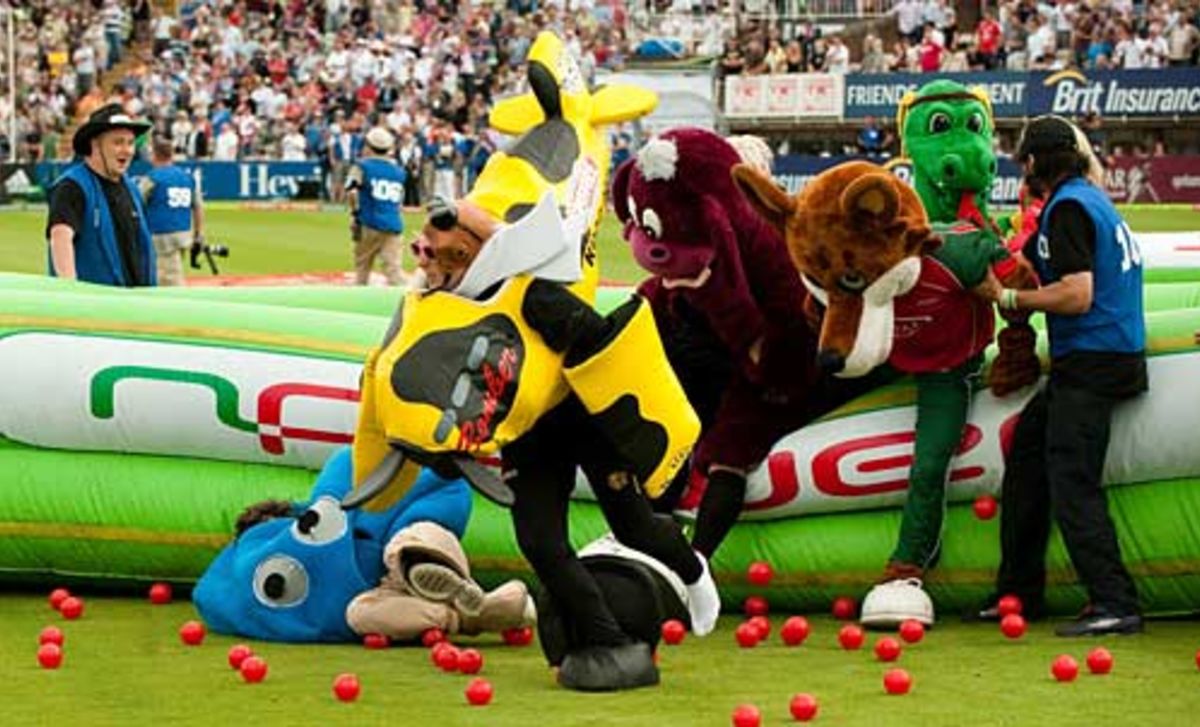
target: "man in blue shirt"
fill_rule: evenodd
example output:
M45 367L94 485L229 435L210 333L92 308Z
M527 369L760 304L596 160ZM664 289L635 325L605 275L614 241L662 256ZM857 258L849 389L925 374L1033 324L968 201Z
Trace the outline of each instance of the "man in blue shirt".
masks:
M152 159L153 169L142 182L141 187L146 206L148 223L157 257L158 283L162 286L178 286L184 284L183 253L193 245L203 243L203 216L199 183L189 173L172 163L172 146L169 140L159 139L153 144Z
M349 171L345 185L346 196L352 219L351 223L352 237L355 243L354 260L357 285L366 285L376 258L382 259L386 277L390 285L398 285L404 282L401 239L403 228L401 209L407 172L394 160L394 136L383 127L374 127L366 134L362 157Z
M51 186L47 228L49 275L112 286L128 287L157 285L155 256L140 194L127 173L135 154L135 138L151 128L151 123L132 119L118 103L111 103L97 110L76 132L72 141L76 159Z
M1049 190L1036 235L1031 235L1023 254L1035 265L1042 287L1032 290L1003 289L993 276L985 283L986 291L1002 308L1042 311L1046 315L1051 361L1049 380L1026 406L1015 429L1003 479L1001 534L1002 561L997 578L997 593L1020 596L1027 616L1042 613L1046 574L1045 559L1052 517L1059 525L1070 560L1089 596L1089 607L1077 620L1061 625L1055 632L1062 637L1139 632L1143 628L1135 586L1122 561L1116 534L1101 485L1114 407L1148 389L1142 285L1142 261L1138 243L1100 185L1103 173L1082 131L1060 116L1042 116L1028 124L1015 158L1024 165L1029 188ZM981 618L997 617L994 601L978 613Z

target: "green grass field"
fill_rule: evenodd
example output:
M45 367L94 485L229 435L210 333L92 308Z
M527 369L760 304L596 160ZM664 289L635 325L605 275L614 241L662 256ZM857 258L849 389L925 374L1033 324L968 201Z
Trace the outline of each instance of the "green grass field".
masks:
M954 726L963 725L1189 725L1200 707L1200 673L1194 661L1200 630L1195 623L1157 622L1144 635L1096 640L1064 640L1052 636L1049 624L1034 624L1023 640L1009 641L992 625L962 625L949 620L906 649L896 664L915 679L910 695L886 696L881 683L887 667L874 659L871 637L862 651L844 652L836 642L837 622L814 616L812 634L801 647L787 648L778 639L779 616L770 639L752 650L738 649L732 636L735 620L727 618L708 639L688 638L680 647L660 647L661 687L608 695L571 693L556 686L537 649L502 646L495 637L460 641L477 646L485 656L483 673L496 688L491 706L468 707L462 694L470 677L437 671L419 646L370 651L356 645L305 646L251 643L270 669L263 684L246 685L225 661L234 639L210 635L200 647L184 647L177 635L178 626L195 615L190 605L151 606L145 601L91 597L82 620L67 623L51 610L42 596L5 596L0 601L0 663L5 664L1 713L5 724L320 724L338 722L359 724L529 726L723 726L738 703L750 702L764 711L763 725L789 724L788 702L794 693L810 692L821 701L817 724ZM42 670L36 662L37 634L47 624L60 625L66 634L65 661L58 671ZM356 672L364 688L354 704L337 703L330 689L335 675ZM1048 670L1052 659L1065 652L1079 660L1082 672L1074 683L1055 683ZM1112 674L1088 675L1084 661L1089 648L1103 643L1116 657Z
M959 625L950 615L919 644L906 649L898 664L914 676L914 692L901 698L884 695L881 682L885 669L868 649L845 653L836 644L837 623L823 616L813 617L814 632L805 646L785 649L776 636L754 650L738 650L732 637L736 621L727 617L713 636L661 649L662 687L614 695L585 695L558 689L537 648L502 647L495 638L477 640L486 660L483 674L496 686L495 702L487 708L467 707L462 692L469 678L435 671L421 647L369 652L358 646L252 644L271 666L266 682L248 686L226 665L226 651L236 640L211 635L201 648L183 647L176 634L181 623L197 616L186 602L155 608L140 599L87 595L87 613L79 622L65 622L47 607L43 593L0 592L0 724L319 724L480 725L507 727L642 725L658 727L728 725L733 707L747 701L763 709L765 725L789 724L788 701L794 692L811 692L821 701L817 724L953 726L964 725L1185 725L1200 714L1200 673L1194 659L1200 644L1200 622L1153 622L1144 636L1070 642L1053 637L1050 624L1036 624L1022 641L1007 641L990 625ZM350 246L344 212L251 211L210 204L208 238L234 250L222 264L224 274L245 275L347 271L350 266ZM44 209L0 210L0 271L45 272ZM1081 675L1074 684L1057 684L1048 673L1054 656L1069 652L1082 664L1088 649L1102 642L1117 657L1114 672L1106 676ZM611 216L605 219L600 242L604 278L629 283L641 278ZM1151 209L1139 207L1123 210L1136 231L1200 230L1200 213L1187 208ZM39 629L50 624L62 626L67 636L64 667L54 672L40 669L35 658ZM347 670L359 674L364 692L357 704L339 704L330 693L334 676ZM420 223L410 216L410 231Z
M215 203L208 206L207 240L211 243L225 244L232 249L231 257L218 262L223 274L238 275L289 274L351 270L351 246L345 212L339 211L276 211L239 209L232 205ZM45 273L44 207L0 212L0 271ZM601 254L602 276L608 280L627 283L635 282L643 277L620 236L619 224L610 213L604 218L599 239ZM1136 206L1123 211L1131 226L1138 231L1175 231L1200 230L1200 212L1184 207L1159 209ZM419 215L406 215L406 228L410 234L422 224ZM209 275L206 270L188 271L190 275Z

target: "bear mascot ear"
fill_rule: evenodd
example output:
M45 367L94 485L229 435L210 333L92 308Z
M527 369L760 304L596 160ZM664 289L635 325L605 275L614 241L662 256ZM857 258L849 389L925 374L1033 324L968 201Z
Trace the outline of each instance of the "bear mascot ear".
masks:
M628 207L628 192L635 161L634 159L628 159L618 167L613 176L610 193L610 197L615 212L619 220L623 224L627 222L632 215Z
M796 210L796 201L783 190L770 178L751 165L744 163L740 163L733 166L731 173L735 185L742 193L750 204L760 216L783 235L787 220Z
M884 172L872 172L861 176L853 180L842 192L839 203L843 215L858 227L881 227L892 222L896 217L900 207L899 194L893 185L891 176Z

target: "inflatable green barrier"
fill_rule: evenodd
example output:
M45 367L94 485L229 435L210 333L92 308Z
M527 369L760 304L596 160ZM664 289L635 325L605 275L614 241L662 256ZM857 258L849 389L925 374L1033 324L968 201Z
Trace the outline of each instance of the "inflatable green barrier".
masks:
M360 361L385 330L397 296L392 290L332 288L114 290L30 276L0 275L0 492L0 578L31 583L72 577L91 581L194 580L232 532L233 519L246 504L265 498L301 498L309 491L317 467L353 433ZM729 604L751 593L742 575L753 560L771 561L777 576L765 592L776 609L822 609L833 595L862 593L870 584L895 540L911 447L912 389L904 382L876 391L783 440L750 478L746 521L737 526L713 565ZM1108 467L1111 507L1125 555L1150 613L1188 611L1200 604L1200 483L1200 351L1192 338L1200 326L1200 282L1147 285L1152 393L1118 409ZM1024 398L998 399L981 392L954 472L944 551L928 586L942 609L973 603L987 593L998 556L998 520L978 521L967 504L979 493L997 491L1002 463L1002 440ZM475 569L487 583L529 573L516 547L506 512L479 499L465 541ZM1058 540L1050 553L1052 607L1071 610L1082 602ZM594 504L580 501L572 509L572 535L579 544L601 533L603 520ZM609 306L629 293L619 289L603 296Z

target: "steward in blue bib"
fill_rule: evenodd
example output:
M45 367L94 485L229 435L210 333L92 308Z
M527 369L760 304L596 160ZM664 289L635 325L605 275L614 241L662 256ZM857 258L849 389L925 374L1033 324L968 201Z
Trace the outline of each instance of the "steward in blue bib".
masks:
M151 124L131 119L118 104L110 104L95 112L75 134L73 145L77 158L51 185L50 207L46 233L48 241L48 273L53 276L67 277L99 284L127 287L156 285L156 259L141 195L126 172L134 156L134 138L149 129Z
M401 205L404 199L404 191L407 172L389 158L371 156L366 156L356 164L361 171L357 184L359 190L356 220L366 227L393 234L403 233L403 221L401 215ZM352 180L359 175L351 175Z
M152 184L147 201L147 216L149 228L153 235L167 234L190 231L192 226L192 216L195 197L195 181L189 173L174 164L155 168L146 176Z

